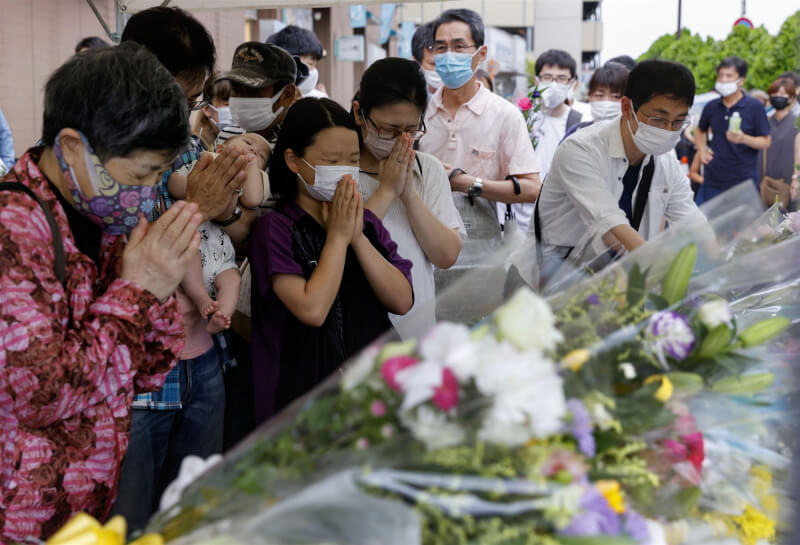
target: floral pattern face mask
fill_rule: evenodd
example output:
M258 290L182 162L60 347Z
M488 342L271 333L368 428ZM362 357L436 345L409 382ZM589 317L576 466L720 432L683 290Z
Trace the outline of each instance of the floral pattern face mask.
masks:
M74 202L79 210L106 232L113 235L127 234L137 225L140 213L148 217L155 205L155 187L123 184L114 179L94 152L85 135L80 133L84 145L86 166L90 181L95 193L95 197L88 197L81 191L74 169L64 160L60 144L60 135L56 138L54 148L55 154L66 181Z

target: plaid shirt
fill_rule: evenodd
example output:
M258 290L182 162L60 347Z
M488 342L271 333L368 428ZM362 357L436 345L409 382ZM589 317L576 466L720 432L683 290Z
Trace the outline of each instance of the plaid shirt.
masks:
M139 409L164 410L182 409L181 384L184 379L185 368L184 359L169 372L161 390L134 396L132 408ZM170 175L184 165L198 160L204 149L200 140L193 136L190 143L176 159L171 168L165 172L157 188L158 202L162 203L162 207L154 207L152 220L156 220L164 210L168 209L174 202L167 190L167 183Z

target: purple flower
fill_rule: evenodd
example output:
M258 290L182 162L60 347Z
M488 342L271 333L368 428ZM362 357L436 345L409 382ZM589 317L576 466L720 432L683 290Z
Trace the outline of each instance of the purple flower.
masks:
M581 401L577 399L569 399L567 403L568 408L572 415L572 419L569 432L577 439L580 451L585 455L589 457L594 457L596 450L595 440L593 434L593 429L589 412Z
M634 539L639 543L645 544L650 542L650 533L648 528L646 519L641 515L635 511L629 510L626 514L623 525L623 532Z
M609 536L618 535L620 531L620 521L618 516L610 506L605 497L592 486L585 491L580 503L581 512L573 518L569 525L560 534L571 536Z
M665 354L679 361L686 359L692 351L696 341L695 336L687 320L680 314L670 311L661 311L652 316L647 327L647 338L663 365Z
M95 197L90 202L90 209L91 213L99 217L102 217L110 215L114 209L108 199L103 197Z
M534 90L531 95L532 98L538 98L542 95L541 94L539 90Z
M600 304L600 300L598 295L594 293L590 295L585 299L586 302L592 305L598 305Z

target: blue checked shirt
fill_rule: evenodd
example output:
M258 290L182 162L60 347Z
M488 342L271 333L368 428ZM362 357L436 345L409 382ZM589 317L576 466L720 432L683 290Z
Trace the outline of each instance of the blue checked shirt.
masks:
M133 408L138 409L163 410L173 410L182 408L180 386L184 379L185 366L181 362L168 374L161 390L137 395L134 397ZM156 206L153 211L153 220L157 219L161 213L170 207L175 202L169 195L167 189L167 183L170 175L176 170L187 164L198 160L204 149L199 139L192 137L190 144L178 157L173 164L171 169L165 172L157 188L158 203L162 203L162 207Z

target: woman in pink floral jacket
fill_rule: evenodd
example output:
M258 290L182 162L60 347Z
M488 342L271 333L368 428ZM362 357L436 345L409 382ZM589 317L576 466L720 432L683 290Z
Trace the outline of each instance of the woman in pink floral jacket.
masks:
M79 510L104 519L115 497L119 470L127 448L132 395L159 388L184 345L179 314L173 293L199 243L197 228L203 218L195 204L178 203L151 225L141 217L154 207L153 186L188 140L188 104L174 79L149 52L132 43L77 55L56 71L47 83L43 129L44 147L28 150L0 185L0 543L47 537Z

